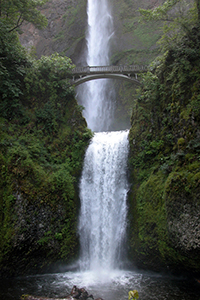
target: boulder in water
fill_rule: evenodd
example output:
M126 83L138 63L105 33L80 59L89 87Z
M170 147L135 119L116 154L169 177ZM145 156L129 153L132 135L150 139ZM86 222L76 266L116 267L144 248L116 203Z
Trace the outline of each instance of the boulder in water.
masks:
M90 298L94 299L94 298L93 295L89 295L85 288L78 288L74 285L71 291L70 295L68 295L64 298L52 298L36 296L28 295L23 295L21 296L21 300L78 300L88 300L86 299ZM103 300L102 298L98 298L94 300Z

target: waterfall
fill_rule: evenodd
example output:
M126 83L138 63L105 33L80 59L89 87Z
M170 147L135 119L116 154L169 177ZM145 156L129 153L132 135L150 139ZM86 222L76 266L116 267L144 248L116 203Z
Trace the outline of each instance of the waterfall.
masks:
M127 191L128 187L126 170L127 166L128 146L128 131L119 131L115 132L106 132L96 133L89 146L86 153L80 185L81 210L79 224L80 243L82 252L80 262L82 270L111 270L118 267L120 263L122 246L126 230L126 215L127 211L126 200Z
M117 269L121 265L122 253L122 245L125 238L126 226L126 217L127 211L126 198L128 186L126 172L127 167L128 145L128 131L121 131L109 132L113 113L113 95L112 80L101 79L99 80L94 80L84 84L81 93L82 103L85 108L84 113L89 128L96 132L86 152L80 185L80 197L81 205L78 232L79 230L81 252L80 257L80 269L86 271L107 271L107 275L110 271ZM109 5L109 0L88 0L88 33L87 37L88 51L87 62L89 66L109 65L110 42L113 35L113 29L112 18Z
M88 0L87 12L88 18L87 49L88 47L87 60L87 65L92 66L104 66L110 64L109 58L110 52L110 43L114 34L113 27L113 22L108 0ZM87 83L78 88L78 92L77 96L80 104L84 106L83 114L87 121L88 127L94 131L105 131L109 130L112 122L114 106L114 90L112 87L112 79L100 79L98 80L94 80Z

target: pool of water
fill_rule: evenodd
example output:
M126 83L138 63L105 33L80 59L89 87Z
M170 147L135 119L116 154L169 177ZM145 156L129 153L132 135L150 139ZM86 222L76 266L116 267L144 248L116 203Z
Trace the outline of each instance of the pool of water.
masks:
M158 274L127 271L114 271L112 272L81 272L70 272L21 277L9 279L0 280L0 300L18 300L22 294L31 294L37 296L62 298L69 294L73 285L77 285L78 288L85 287L89 293L93 294L94 298L100 297L106 300L128 300L128 291L135 289L139 291L139 299L144 300L193 300L200 300L200 288L199 284L187 279L182 279L169 276L165 276Z

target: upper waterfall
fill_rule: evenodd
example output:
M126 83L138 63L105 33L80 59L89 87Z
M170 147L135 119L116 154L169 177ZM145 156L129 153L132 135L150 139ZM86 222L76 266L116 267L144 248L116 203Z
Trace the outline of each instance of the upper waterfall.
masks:
M110 64L110 47L112 38L114 34L113 21L108 0L88 0L88 5L87 10L88 20L87 43L87 64L90 66L101 66ZM112 122L114 107L114 90L112 86L112 79L99 79L84 84L83 86L77 89L79 101L84 107L83 115L86 119L89 128L95 131L105 131L110 130L110 126Z
M108 0L100 0L96 1L92 0L88 0L88 37L87 35L88 51L87 62L89 66L100 65L109 65L110 40L113 34L113 23L111 14L109 9Z

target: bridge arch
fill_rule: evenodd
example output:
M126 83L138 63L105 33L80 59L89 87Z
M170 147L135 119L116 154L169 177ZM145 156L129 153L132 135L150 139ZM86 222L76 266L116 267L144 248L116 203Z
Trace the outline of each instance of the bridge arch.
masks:
M117 79L122 79L139 85L140 83L137 78L137 74L143 72L147 71L147 66L133 65L131 66L92 66L80 67L76 67L72 70L72 74L73 80L72 78L71 84L76 86L85 82L96 79L108 78Z
M75 79L72 80L72 85L77 86L88 81L98 79L110 78L115 79L122 79L133 83L133 82L138 85L140 85L140 83L137 79L130 76L125 75L121 74L97 74L93 75L88 75Z

